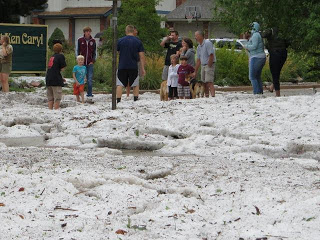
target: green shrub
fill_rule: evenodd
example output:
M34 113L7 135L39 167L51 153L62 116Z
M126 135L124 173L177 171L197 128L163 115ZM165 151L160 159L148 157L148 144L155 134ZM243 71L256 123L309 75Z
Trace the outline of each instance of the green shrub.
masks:
M65 38L63 33L61 29L57 28L55 28L55 29L48 41L48 44L51 50L54 44L53 43L54 40L60 40L64 46L66 43Z
M96 91L110 91L112 87L112 58L111 54L104 54L98 57L96 62L94 65L94 78L93 76L94 81L93 88ZM159 89L162 80L161 76L164 62L164 56L154 55L150 56L146 56L146 67L145 65L146 72L146 76L142 79L140 79L140 89L146 90L147 89L152 90ZM76 63L75 57L73 52L64 54L66 59L67 66L63 74L64 77L71 78L72 74L73 67Z
M250 85L248 64L248 56L245 51L239 52L233 50L227 50L226 48L222 48L216 51L217 58L216 67L216 73L215 84L222 86L231 86ZM317 81L319 78L317 74L320 71L309 71L316 64L317 58L304 54L290 52L281 73L281 82L287 82L295 80L298 78L308 81ZM156 54L148 54L146 57L146 76L142 79L140 79L140 89L145 90L154 90L159 89L162 81L162 71L164 63L164 54L160 55ZM112 55L105 53L98 57L96 62L94 65L94 82L93 87L94 91L104 91L111 92L112 86ZM77 64L74 52L72 51L64 51L67 65L62 75L66 78L72 78L72 73L73 67ZM272 82L272 77L270 72L268 58L262 72L262 80L265 82ZM50 49L48 57L51 57L53 53Z
M215 84L223 86L228 85L232 86L243 85L251 85L248 76L248 57L245 51L238 52L233 49L228 49L225 47L223 48L219 48L216 52L217 61L216 64L216 77Z
M249 56L244 52L246 51L238 52L224 48L219 48L216 52L217 57L216 70L216 77L215 84L222 86L229 86L250 85L248 63ZM296 82L298 79L302 81L318 81L320 74L320 68L318 69L314 66L320 66L317 63L318 58L309 55L305 53L297 53L290 50L288 54L287 60L282 69L280 79L281 82ZM262 71L262 82L272 82L272 76L270 70L269 63L269 59L268 57L266 63Z
M320 64L317 64L317 58L305 53L300 53L289 51L287 59L282 69L280 79L281 82L294 82L301 81L310 82L318 81L320 76L320 72L314 67ZM262 77L263 81L272 82L272 76L270 70L269 63L268 59L262 73Z
M290 52L288 55L288 58L285 65L284 66L282 72L282 81L290 81L298 79L305 81L319 81L320 75L320 69L319 56L317 56L316 52L315 52L311 54ZM283 80L283 76L284 74L285 78Z
M73 52L69 52L65 53L64 51L63 55L64 54L66 62L67 65L62 73L63 77L66 78L72 78L73 76L73 72L72 74L73 68L76 64L77 66L76 57L75 59L75 54Z
M111 55L104 54L104 55L98 57L96 62L94 65L94 74L93 78L94 80L93 89L96 91L105 91L110 92L112 88L112 59Z
M162 81L162 72L164 64L164 57L156 54L152 54L154 55L146 56L146 64L145 68L146 72L146 76L140 81L140 89L146 89L155 90L160 88L160 85Z

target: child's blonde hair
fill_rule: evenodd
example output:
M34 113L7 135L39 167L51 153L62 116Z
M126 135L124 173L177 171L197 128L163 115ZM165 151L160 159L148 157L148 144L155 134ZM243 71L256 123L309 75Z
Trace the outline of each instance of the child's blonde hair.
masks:
M173 59L175 59L177 63L178 61L178 56L176 54L172 54L170 57L171 61Z
M77 61L82 59L83 60L84 60L84 56L82 55L78 55L76 59L77 59Z

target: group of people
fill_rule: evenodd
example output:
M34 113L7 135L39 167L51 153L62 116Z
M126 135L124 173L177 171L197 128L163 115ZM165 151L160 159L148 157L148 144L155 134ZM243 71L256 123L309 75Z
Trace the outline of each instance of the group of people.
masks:
M73 77L74 81L73 88L73 92L76 97L76 101L84 103L84 95L85 83L87 83L87 97L92 99L93 72L94 62L96 61L97 53L97 48L95 39L91 35L92 31L90 27L85 27L83 30L84 35L77 40L76 49L76 55L77 65L73 69ZM49 109L59 109L62 96L62 87L64 86L65 80L62 76L61 73L66 66L65 56L62 53L63 47L61 43L55 43L53 47L54 55L50 59L48 64L48 68L46 76L46 81L48 104Z
M139 76L145 76L145 57L143 44L137 36L138 32L135 26L129 25L126 28L126 36L118 40L117 49L119 53L119 62L117 74L117 102L121 102L122 91L124 86L129 92L131 87L133 87L134 101L138 101L139 89ZM96 43L94 39L91 35L92 31L90 27L85 27L83 30L84 35L78 39L76 47L76 54L77 64L73 69L73 77L74 81L73 88L73 92L78 102L84 103L84 95L85 83L87 83L87 98L92 98L93 70L97 55L96 52ZM48 103L49 109L59 109L62 96L62 88L64 85L65 80L60 73L62 72L66 66L65 56L62 53L62 45L59 43L55 43L53 47L54 55L49 59L48 68L46 76L46 80Z
M209 92L212 97L215 97L214 77L216 58L215 49L212 43L204 37L204 32L200 31L195 31L195 38L198 43L197 52L197 59L195 63L195 53L192 40L184 37L180 43L179 36L177 31L172 30L169 36L164 38L160 45L168 50L166 56L162 76L162 80L167 81L168 91L168 100L186 98L190 98L190 92L189 83L184 80L191 72L191 77L196 78L199 69L201 68L201 80L205 85L205 96L209 98ZM268 89L271 93L275 89L276 96L280 96L280 72L287 58L287 50L288 44L286 40L280 37L277 28L273 28L260 32L260 25L256 22L251 23L251 32L248 38L248 42L244 47L249 53L249 78L253 87L253 94L263 94L263 85L261 77L262 70L266 62L265 48L263 38L267 38L267 48L269 52L269 61L273 82ZM181 65L177 64L180 57ZM191 66L186 69L186 65Z
M168 91L168 96L170 100L180 98L190 98L190 90L189 83L186 79L188 75L191 78L195 79L199 70L201 70L201 81L204 82L205 90L205 96L209 98L209 94L215 98L214 77L216 58L215 48L210 40L206 39L203 31L195 31L195 38L198 43L197 52L193 47L193 41L189 38L184 38L180 42L178 31L171 30L168 36L163 39L160 45L168 50L166 56L162 76L162 80L167 81ZM252 25L251 34L247 44L243 47L249 52L249 78L252 84L254 94L263 94L263 87L261 77L262 69L266 61L266 55L264 51L264 43L263 38L267 39L270 57L269 62L273 80L273 84L268 88L271 91L275 90L276 96L280 96L280 84L279 80L281 70L287 58L287 42L279 36L277 28L268 29L260 33L260 25L255 21ZM134 101L138 101L139 91L139 77L146 76L144 48L142 43L138 36L138 32L136 27L129 24L126 28L126 36L118 40L117 49L119 53L119 62L117 74L117 102L121 102L123 87L125 87L128 95L130 90L133 86ZM78 39L76 46L76 54L77 64L73 69L73 91L77 101L84 103L84 88L86 82L87 84L87 98L92 98L93 69L97 54L97 46L95 40L91 35L92 29L86 26L83 30L84 35ZM50 109L59 109L62 95L62 89L65 81L60 73L66 66L65 56L62 53L62 44L56 43L53 47L54 54L49 60L46 78L48 105ZM9 91L8 79L12 68L12 61L13 47L9 43L9 36L2 36L0 40L0 79L3 93ZM195 54L197 57L195 61Z
M270 69L272 76L273 82L269 88L269 92L273 92L274 89L277 97L281 96L280 95L280 76L281 70L287 58L287 53L288 41L284 39L279 36L278 29L274 28L267 29L261 32L259 23L255 22L254 21L251 25L251 32L249 40L247 45L245 45L245 49L249 51L249 78L252 84L254 94L263 94L263 84L261 78L262 70L266 62L266 55L264 51L264 43L263 38L267 38L267 47L269 54L269 63Z
M189 82L185 80L188 77L195 78L201 66L201 79L205 84L205 96L209 98L209 91L212 97L215 97L214 79L214 75L216 58L215 49L211 41L205 38L204 31L195 31L195 39L199 44L197 48L197 61L195 61L195 51L193 48L193 41L189 38L183 38L181 42L179 40L179 35L177 31L171 31L169 36L163 39L160 45L165 48L167 48L167 52L165 60L165 64L163 69L162 78L163 81L167 81L168 91L168 99L170 100L179 98L180 99L186 99L190 98L190 91ZM177 63L180 58L181 64Z

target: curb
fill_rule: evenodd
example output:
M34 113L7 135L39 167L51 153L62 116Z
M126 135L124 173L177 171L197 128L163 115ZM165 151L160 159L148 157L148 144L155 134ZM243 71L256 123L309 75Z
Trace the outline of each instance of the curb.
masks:
M239 86L237 87L215 87L216 91L227 92L236 92L247 91L251 91L253 90L252 86ZM320 84L298 84L294 85L281 85L281 90L288 89L307 89L314 88L312 89L319 88L320 88ZM140 90L139 93L142 94L147 92L152 93L160 94L160 90L159 89L157 90ZM106 92L98 91L96 92L92 92L95 94L109 94ZM132 94L132 91L129 92Z

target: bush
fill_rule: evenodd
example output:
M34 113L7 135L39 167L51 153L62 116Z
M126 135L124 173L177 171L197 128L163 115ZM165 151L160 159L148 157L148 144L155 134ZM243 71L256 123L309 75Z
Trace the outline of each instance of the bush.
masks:
M311 82L318 81L320 76L319 71L315 68L317 60L317 58L305 53L300 53L289 51L287 59L282 69L280 78L280 82L294 82L300 81ZM263 81L272 82L272 77L269 66L269 61L267 61L262 73L262 77Z
M248 63L249 56L247 55L245 51L237 52L233 50L229 50L225 48L221 48L216 51L217 58L216 69L216 77L215 84L222 86L229 86L250 85ZM319 66L316 63L318 58L309 55L304 53L297 53L290 50L288 54L287 60L282 69L280 79L281 82L296 82L297 80L304 81L318 81L320 74L320 68L318 69L314 66ZM262 71L262 82L272 82L272 76L270 70L269 63L269 59L268 57L266 63Z
M164 57L156 54L152 54L154 55L146 56L146 64L145 68L146 72L146 76L140 81L140 89L146 89L155 90L160 88L160 85L162 81L162 72L164 64Z
M98 57L96 62L94 65L94 77L93 75L94 80L93 89L96 91L105 91L110 92L112 88L112 59L111 55L104 54L104 55Z
M72 78L73 76L73 67L78 64L77 63L75 56L75 53L73 52L65 52L64 54L66 62L67 65L62 73L62 75L66 78Z
M248 56L245 51L239 52L233 50L227 50L226 48L222 48L216 51L217 58L216 67L216 75L215 84L222 86L231 86L250 85L250 81L248 75ZM316 81L319 79L315 71L310 71L316 60L308 55L299 53L290 52L281 73L281 82L295 81L299 78L308 81ZM160 55L156 54L146 54L146 76L142 79L140 79L140 89L145 90L154 90L159 89L162 79L162 71L164 63L164 54ZM110 92L112 88L112 58L111 54L103 54L98 57L94 67L94 82L93 87L94 91L105 91ZM62 75L66 78L72 78L72 73L73 67L77 64L74 52L72 51L65 51L64 53L67 65ZM265 82L272 82L272 79L268 59L262 71L262 80ZM51 57L53 53L50 50L48 56Z
M94 82L93 87L95 91L109 91L112 87L112 58L111 54L103 54L97 58L97 60L94 66ZM154 90L159 89L162 80L161 76L164 62L164 57L155 54L150 56L146 56L146 64L145 68L147 73L143 79L140 79L140 89L147 90L145 89ZM65 57L67 66L66 67L62 74L66 78L72 78L72 73L73 67L77 64L74 52L64 52ZM49 59L53 54L53 51L49 51L48 55Z
M102 56L98 57L96 62L94 65L94 82L93 87L95 91L110 91L112 88L112 58L111 54L103 54ZM146 72L146 76L142 79L140 79L140 89L145 90L152 90L159 89L162 80L161 76L163 67L164 60L163 56L153 55L151 56L146 56L146 67L145 65ZM72 71L73 67L76 63L73 52L69 54L65 54L68 67L67 66L64 72L64 77L72 77ZM71 62L72 66L69 66Z
M216 51L217 62L216 63L216 75L215 84L223 86L230 85L228 86L247 85L251 85L248 76L248 57L245 51L237 52L233 49L228 49L226 47L220 48Z

